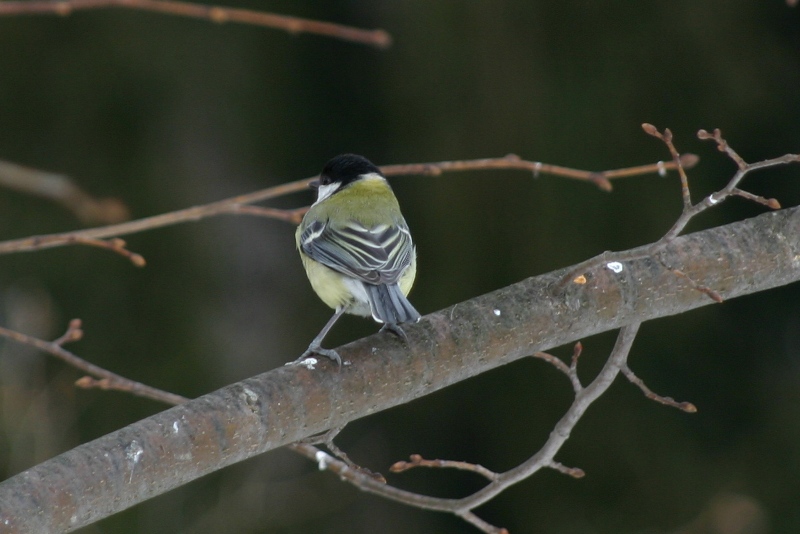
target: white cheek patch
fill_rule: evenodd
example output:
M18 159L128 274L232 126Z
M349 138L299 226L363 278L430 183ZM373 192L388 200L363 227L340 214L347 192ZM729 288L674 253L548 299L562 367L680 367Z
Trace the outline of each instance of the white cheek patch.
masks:
M341 186L341 182L336 182L330 184L324 185L320 185L317 190L318 194L318 197L314 204L315 205L328 198Z

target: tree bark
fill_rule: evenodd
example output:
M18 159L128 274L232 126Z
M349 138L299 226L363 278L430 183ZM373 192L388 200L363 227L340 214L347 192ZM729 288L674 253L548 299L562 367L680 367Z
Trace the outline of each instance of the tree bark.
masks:
M0 533L57 533L71 531L236 462L419 397L530 354L633 323L680 313L715 302L697 286L705 286L727 299L780 286L800 280L800 207L768 213L743 221L677 238L655 259L649 257L622 263L622 270L608 268L605 261L583 274L585 282L562 282L569 268L532 278L426 316L418 324L406 326L408 345L389 334L377 334L336 349L345 361L351 361L339 371L326 359L313 370L302 366L281 367L227 387L155 415L62 454L0 483ZM679 270L690 278L680 277L663 265Z

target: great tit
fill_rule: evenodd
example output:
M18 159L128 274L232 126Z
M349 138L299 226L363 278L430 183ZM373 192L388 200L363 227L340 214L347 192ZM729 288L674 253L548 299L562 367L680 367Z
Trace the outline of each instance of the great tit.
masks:
M419 320L420 315L406 297L412 286L416 273L416 250L396 197L381 171L366 158L350 153L332 158L325 166L318 180L310 185L317 190L317 199L305 215L296 232L296 244L304 267L313 289L323 302L336 311L297 362L313 354L325 356L341 365L341 358L335 350L321 348L321 343L336 321L345 313L369 317L384 325L381 330L388 329L402 338L407 338L399 324Z

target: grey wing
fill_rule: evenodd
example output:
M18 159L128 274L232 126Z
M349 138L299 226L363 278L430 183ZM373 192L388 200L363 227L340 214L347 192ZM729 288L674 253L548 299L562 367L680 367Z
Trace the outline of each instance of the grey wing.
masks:
M397 282L401 275L412 261L413 244L406 224L367 227L353 221L343 225L332 226L328 221L313 221L301 234L300 245L303 252L316 261L342 273L372 284L392 284Z

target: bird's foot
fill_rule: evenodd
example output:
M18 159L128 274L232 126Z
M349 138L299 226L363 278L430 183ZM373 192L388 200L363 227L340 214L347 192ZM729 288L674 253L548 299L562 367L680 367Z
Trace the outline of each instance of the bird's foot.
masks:
M329 349L325 349L318 345L311 345L300 357L293 361L284 365L305 365L310 367L317 362L312 362L313 355L317 355L326 357L333 361L341 368L342 364L342 360L339 354L335 350Z

